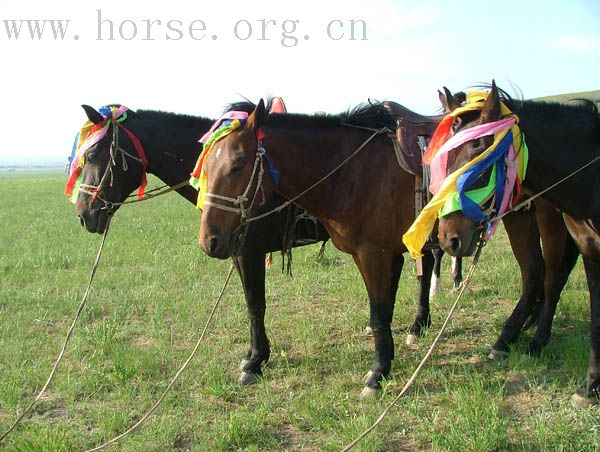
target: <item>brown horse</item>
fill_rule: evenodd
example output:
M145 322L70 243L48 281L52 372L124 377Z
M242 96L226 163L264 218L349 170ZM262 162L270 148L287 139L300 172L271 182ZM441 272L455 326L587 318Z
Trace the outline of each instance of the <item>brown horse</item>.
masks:
M199 245L211 257L226 258L237 253L236 247L247 224L241 219L256 212L251 202L238 206L240 216L233 211L227 200L233 200L243 193L258 193L268 199L276 189L270 177L256 178L266 153L282 175L277 191L290 200L299 197L296 201L324 225L336 247L352 256L363 278L369 295L371 322L374 331L376 355L374 363L367 376L363 396L375 394L380 388L380 381L389 374L394 353L393 341L390 326L394 307L393 282L402 269L404 246L400 238L414 218L414 177L398 168L388 138L383 134L355 127L348 127L348 123L374 128L384 126L386 122L362 123L352 115L315 118L303 115L266 116L262 100L244 126L223 139L204 164L208 177L208 191L215 200L209 205L205 205L199 232ZM532 257L521 259L524 292L517 309L507 324L511 336L501 341L511 343L543 294L543 261L539 243L539 234L534 216L527 212L514 215L513 242L516 249L531 253ZM314 184L329 170L340 165L339 169L308 192L302 193L305 188ZM340 163L360 147L360 152L345 164ZM265 136L262 144L257 137L259 133ZM527 234L521 234L521 227L526 227Z
M519 125L524 134L529 150L529 163L523 187L531 193L539 193L591 162L596 162L542 195L562 212L569 232L582 254L590 293L591 319L590 327L591 349L588 371L585 379L574 395L572 401L577 406L586 406L598 401L600 382L600 199L597 195L600 189L600 164L595 160L600 154L600 120L596 106L591 102L575 105L526 101L518 103L503 95L507 107L520 117ZM482 228L459 210L440 219L438 233L441 246L452 255L463 256L470 254ZM453 128L455 132L481 124L492 122L501 118L500 110L501 94L493 82L490 92L481 109L461 114L455 121ZM467 142L448 153L448 173L456 170L491 146L492 136ZM451 110L454 102L449 97Z

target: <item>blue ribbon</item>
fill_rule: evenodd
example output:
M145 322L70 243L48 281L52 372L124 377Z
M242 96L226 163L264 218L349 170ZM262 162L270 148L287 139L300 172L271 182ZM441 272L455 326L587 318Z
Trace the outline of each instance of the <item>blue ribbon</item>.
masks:
M505 165L497 163L507 155L510 145L513 141L512 133L510 130L500 142L494 151L481 161L467 170L457 179L457 188L462 212L476 223L487 220L487 218L483 213L481 207L467 196L467 191L485 171L496 164L496 209L498 211L502 199L506 177L506 170Z

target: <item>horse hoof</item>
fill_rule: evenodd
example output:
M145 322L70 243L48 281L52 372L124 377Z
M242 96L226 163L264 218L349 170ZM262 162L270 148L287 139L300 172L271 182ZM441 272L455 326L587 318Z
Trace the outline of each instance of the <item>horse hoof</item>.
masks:
M505 360L509 357L509 353L504 351L500 351L495 349L492 349L488 356L489 359L496 362L500 362Z
M254 373L250 372L244 372L246 371L242 372L239 379L239 383L241 386L245 386L253 384L259 381L260 376Z
M243 359L240 364L239 369L240 371L244 372L245 365L246 366L249 362L249 360L245 359Z
M359 399L361 400L374 399L378 397L381 393L381 389L375 389L368 386L365 386L359 395Z
M412 333L409 333L406 338L405 343L407 346L411 346L414 345L417 340L418 336Z
M588 408L598 403L598 399L594 396L588 397L582 396L576 393L571 397L571 405L575 408Z
M363 383L367 383L371 377L373 373L374 372L370 370L363 378Z
M370 337L374 337L374 332L371 326L367 326L366 328L365 326L364 332L365 336Z

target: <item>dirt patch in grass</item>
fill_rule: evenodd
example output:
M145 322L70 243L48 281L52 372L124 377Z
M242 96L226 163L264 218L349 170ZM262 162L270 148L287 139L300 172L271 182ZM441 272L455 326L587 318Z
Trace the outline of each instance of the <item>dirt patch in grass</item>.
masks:
M285 423L277 426L277 429L272 431L273 436L277 437L282 449L302 452L315 450L314 444L312 442L306 432L295 426L288 423Z

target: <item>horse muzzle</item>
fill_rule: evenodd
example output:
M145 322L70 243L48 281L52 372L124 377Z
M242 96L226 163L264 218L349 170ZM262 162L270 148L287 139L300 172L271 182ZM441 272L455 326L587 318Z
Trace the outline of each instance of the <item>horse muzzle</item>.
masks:
M221 259L226 259L233 255L235 251L236 238L234 234L230 233L216 233L214 234L209 234L199 238L199 244L203 251L210 257Z
M465 257L473 255L476 249L481 229L472 220L461 214L450 214L449 216L440 219L438 229L438 238L440 247L447 253L455 257Z
M99 209L95 210L89 211L84 211L78 214L78 216L80 223L88 232L93 233L103 234L107 226L110 214L108 210Z

